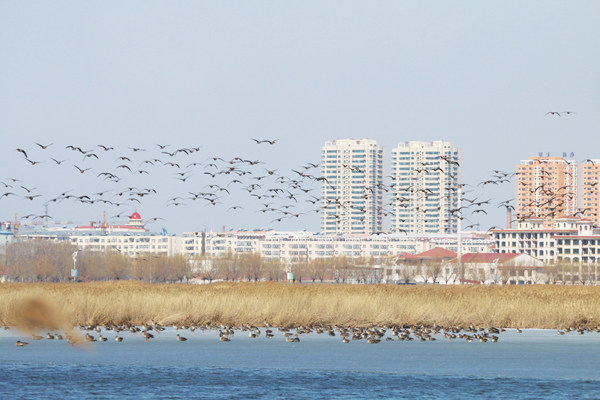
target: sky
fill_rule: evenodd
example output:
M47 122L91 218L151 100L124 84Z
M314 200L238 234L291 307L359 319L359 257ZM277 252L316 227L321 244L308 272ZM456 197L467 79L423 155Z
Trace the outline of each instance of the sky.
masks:
M314 189L301 197L270 199L275 206L293 205L299 217L260 211L260 200L233 184L215 206L204 200L192 201L188 193L204 192L212 181L208 157L258 159L266 164L247 166L254 174L240 177L247 186L250 178L278 169L265 182L277 175L297 176L292 170L320 161L320 151L326 140L371 138L387 148L389 172L391 151L399 142L445 140L462 149L462 179L473 186L469 195L493 199L492 204L515 197L516 183L480 189L476 184L489 179L495 169L514 173L518 163L541 152L555 156L573 152L577 161L600 157L600 23L599 1L419 1L301 1L142 1L87 2L65 1L0 1L0 183L0 193L15 192L0 199L0 221L44 213L45 202L54 221L98 222L106 210L108 221L125 221L122 215L138 210L143 219L159 218L146 226L153 230L167 229L170 234L203 230L271 228L281 230L320 230L320 216L308 200L321 194L319 183L303 182L303 188ZM128 186L154 189L158 192L120 206L49 200L65 192L80 196L110 190L102 198L115 202L124 197L116 195ZM483 228L506 224L503 210L490 205L487 216L480 212L470 220ZM130 173L117 162L120 156L131 158L131 168L144 170L139 163L157 158L179 164L181 168L143 164L148 173ZM168 156L155 144L170 145L166 150L203 146L198 152ZM123 178L117 183L102 180L101 172L112 172ZM94 152L98 159L64 148L70 145ZM182 183L174 173L189 171L190 178ZM251 138L277 140L274 145L253 142ZM32 166L16 148L25 150L30 160L41 162ZM546 115L550 111L573 111L577 114ZM177 207L168 198L188 197ZM116 148L105 153L98 144ZM81 174L74 166L91 169ZM43 150L36 143L53 145ZM31 201L23 196L40 194ZM203 165L183 168L195 162Z

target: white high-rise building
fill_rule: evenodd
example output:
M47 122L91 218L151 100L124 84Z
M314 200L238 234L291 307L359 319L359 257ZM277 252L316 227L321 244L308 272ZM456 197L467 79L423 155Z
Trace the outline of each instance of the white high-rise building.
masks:
M459 208L459 195L461 179L461 150L451 146L450 142L438 141L429 142L415 141L409 141L398 145L392 152L392 173L391 192L392 216L391 231L395 233L405 232L411 234L441 234L456 233L458 228L457 217L451 211Z
M385 230L385 173L386 169L385 156L385 147L377 145L375 140L364 139L360 140L346 139L326 142L322 150L322 173L321 198L322 205L321 230L322 234L369 234Z

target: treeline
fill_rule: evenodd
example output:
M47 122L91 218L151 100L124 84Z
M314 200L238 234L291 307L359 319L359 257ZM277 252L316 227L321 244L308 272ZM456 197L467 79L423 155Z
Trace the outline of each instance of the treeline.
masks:
M232 281L279 281L286 280L291 272L293 282L318 282L333 281L339 283L380 283L384 273L383 269L373 267L380 264L379 260L364 257L352 258L343 256L310 260L300 258L285 262L278 259L265 259L256 253L240 254L227 253L219 258L200 255L189 256L184 254L172 256L160 256L149 254L127 257L116 251L103 253L84 250L77 253L77 266L79 280L120 280L127 279L163 283L178 282L185 283L194 278L210 282L217 280ZM67 282L72 280L73 254L79 248L69 243L58 243L45 240L33 240L8 245L0 263L0 273L6 280L20 282Z
M263 280L274 281L287 280L289 272L293 282L318 282L333 281L337 283L381 283L384 273L382 268L373 268L381 262L373 257L369 258L361 257L353 258L342 256L309 260L298 258L287 261L276 259L263 259L260 254L252 253L237 255L228 253L220 257L211 258L205 257L195 260L197 274L202 280L212 281L218 279L228 281L238 281L242 280L253 281Z
M99 253L84 250L77 253L77 267L79 280L113 280L132 279L156 282L184 282L192 278L192 271L191 264L185 255L168 256L154 256L150 255L134 258L127 257L118 252ZM60 243L43 240L31 240L31 241L8 244L1 264L0 275L4 275L6 280L20 282L65 282L72 281L71 271L74 266L73 253L79 249L70 243Z

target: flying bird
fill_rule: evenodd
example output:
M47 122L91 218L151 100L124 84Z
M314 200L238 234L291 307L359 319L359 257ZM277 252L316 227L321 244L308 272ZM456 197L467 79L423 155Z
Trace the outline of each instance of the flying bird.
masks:
M40 164L40 163L44 163L45 161L40 162L36 161L29 160L28 158L24 158L33 165Z

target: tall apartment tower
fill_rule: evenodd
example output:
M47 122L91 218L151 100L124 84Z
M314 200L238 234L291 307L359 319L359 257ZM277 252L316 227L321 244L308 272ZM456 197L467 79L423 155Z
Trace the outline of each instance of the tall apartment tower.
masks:
M450 142L440 141L427 142L417 141L412 141L397 144L399 146L392 151L392 174L391 191L393 195L392 201L392 216L391 231L396 233L425 234L431 233L440 234L456 233L458 229L457 216L450 211L459 208L459 191L460 193L462 155L461 149L452 147Z
M594 226L600 226L600 218L598 213L600 202L600 180L599 176L600 170L600 160L586 160L590 162L581 164L582 174L582 189L581 187L582 194L581 217L594 221Z
M377 145L375 140L364 139L360 140L345 139L326 142L322 150L322 177L326 179L321 182L321 233L326 234L370 234L383 231L385 227L384 211L385 207L385 147Z
M573 160L566 160L561 157L530 157L531 159L522 161L517 167L517 205L516 209L517 219L526 218L544 218L544 228L552 228L555 218L575 215L578 208L578 167Z

